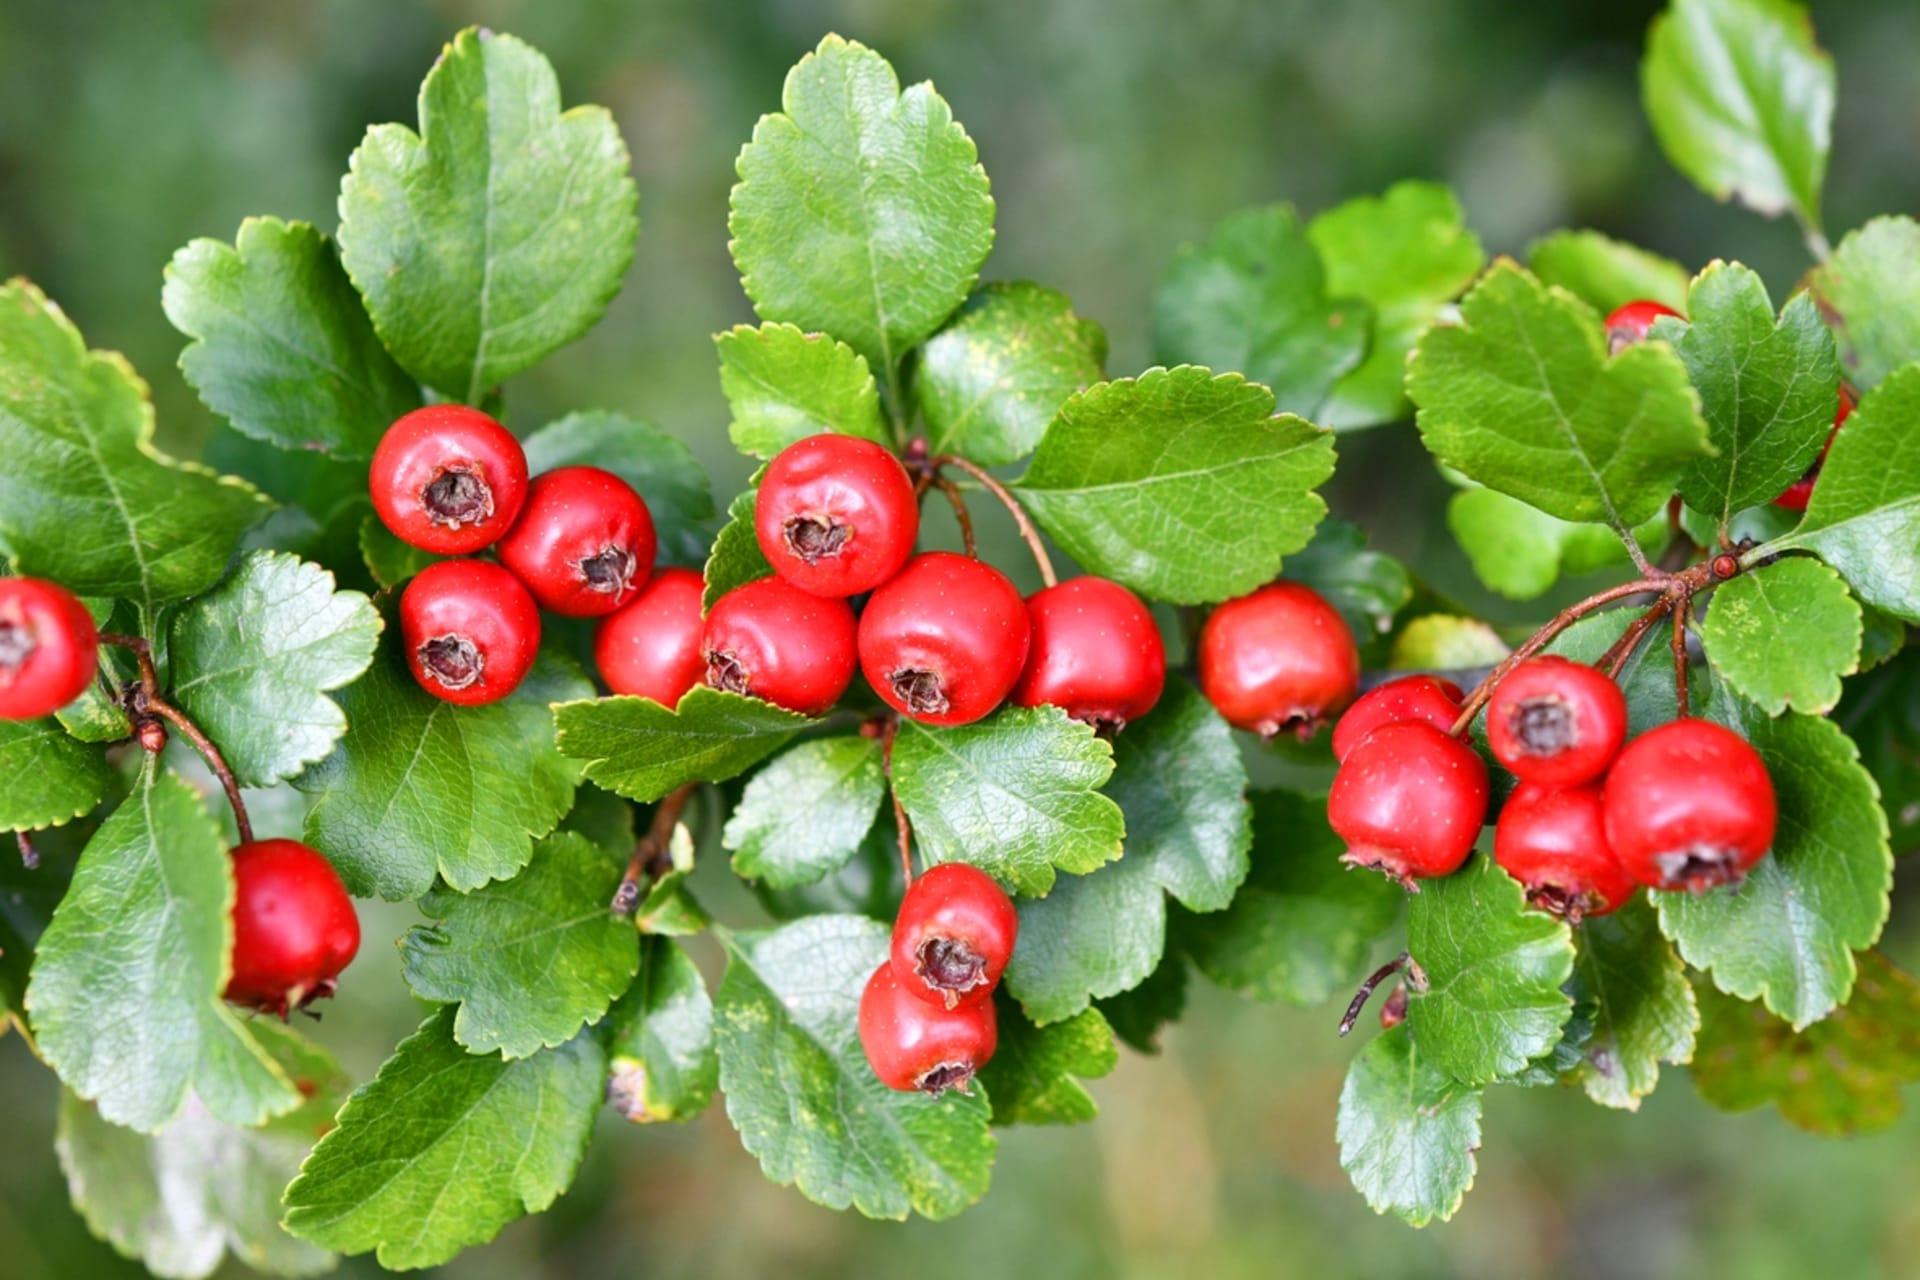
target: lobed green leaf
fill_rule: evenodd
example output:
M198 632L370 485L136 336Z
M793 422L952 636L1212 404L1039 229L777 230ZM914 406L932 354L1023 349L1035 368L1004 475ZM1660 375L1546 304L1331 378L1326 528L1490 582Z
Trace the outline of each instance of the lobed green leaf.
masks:
M729 433L737 450L766 460L807 435L825 432L853 435L891 447L893 442L883 415L874 377L864 356L824 333L807 333L792 324L768 324L757 327L742 325L716 335L722 389L733 413Z
M880 743L871 737L855 736L818 739L797 745L771 761L749 781L724 831L723 846L735 851L731 866L737 876L764 881L776 890L815 882L853 858L872 828L887 787Z
M1788 709L1818 715L1832 709L1842 696L1842 679L1859 668L1862 630L1861 610L1834 569L1809 558L1793 557L1764 565L1715 588L1700 634L1716 674L1747 700L1774 716Z
M1474 1181L1481 1130L1482 1093L1437 1069L1418 1048L1410 1028L1403 1025L1377 1035L1351 1065L1339 1099L1337 1129L1341 1165L1376 1214L1391 1212L1415 1227L1452 1217Z
M674 711L646 699L628 696L562 702L553 709L559 751L571 760L584 762L585 777L600 786L636 801L654 802L689 781L725 781L776 752L813 721L761 700L701 686L688 691Z
M611 1030L609 1100L633 1123L678 1122L693 1119L709 1105L718 1083L718 1061L715 1047L713 1006L700 972L681 946L664 937L650 937L641 942L639 975L608 1017Z

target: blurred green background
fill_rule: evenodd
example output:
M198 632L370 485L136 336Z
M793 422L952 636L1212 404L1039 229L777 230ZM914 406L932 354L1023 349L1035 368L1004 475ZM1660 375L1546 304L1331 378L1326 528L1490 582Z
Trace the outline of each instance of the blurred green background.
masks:
M831 29L875 45L911 80L932 78L978 142L999 203L999 239L986 274L1054 284L1109 328L1116 374L1148 364L1147 306L1172 251L1240 204L1287 199L1309 212L1411 175L1452 182L1489 249L1511 253L1558 225L1591 225L1697 265L1722 256L1754 264L1780 297L1808 265L1794 229L1712 204L1666 167L1637 106L1637 52L1655 3L1621 0L1526 4L1484 0L1137 0L491 0L8 0L0 6L0 272L33 276L99 346L123 349L152 383L164 447L190 456L227 447L174 368L181 343L159 310L160 267L190 237L230 238L243 215L268 212L334 227L338 177L367 123L413 119L416 85L451 32L475 22L521 34L554 60L568 101L607 104L626 133L642 194L642 239L624 291L596 331L509 388L509 419L523 430L573 408L612 407L654 419L694 443L724 502L748 470L727 446L710 333L751 317L726 252L725 212L734 156L794 60ZM1559 1091L1492 1093L1478 1185L1454 1224L1418 1233L1369 1213L1336 1165L1333 1106L1351 1046L1332 1037L1333 1009L1301 1013L1242 1003L1196 985L1192 1011L1154 1059L1131 1055L1095 1089L1105 1115L1091 1128L1008 1131L986 1204L952 1224L877 1224L819 1209L763 1180L716 1108L686 1129L632 1129L609 1117L574 1190L556 1208L443 1269L448 1276L1015 1275L1074 1276L1851 1277L1920 1275L1920 1119L1874 1137L1833 1143L1799 1135L1770 1111L1729 1118L1706 1110L1677 1069L1638 1117L1607 1113ZM1840 94L1827 208L1834 237L1877 211L1920 209L1920 7L1908 0L1815 4L1818 32L1839 63ZM51 1150L54 1080L9 1036L0 1042L0 1269L11 1280L132 1273L72 1214ZM1343 438L1332 503L1446 592L1505 621L1539 612L1487 598L1444 533L1441 484L1406 427ZM364 954L317 1034L363 1080L418 1018L388 946L414 919L411 907L369 906ZM1897 902L1885 949L1909 970L1920 964L1920 894ZM721 914L751 909L711 858L704 878Z

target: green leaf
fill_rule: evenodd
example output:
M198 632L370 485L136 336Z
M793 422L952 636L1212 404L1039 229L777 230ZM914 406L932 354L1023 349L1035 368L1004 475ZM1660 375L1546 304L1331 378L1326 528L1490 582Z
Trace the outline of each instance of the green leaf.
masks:
M1829 261L1815 269L1810 284L1825 319L1835 334L1849 383L1863 393L1875 387L1893 371L1920 358L1920 224L1908 216L1876 217L1843 238Z
M202 592L219 580L242 533L267 512L269 503L247 483L162 455L152 446L153 414L146 386L119 354L88 351L76 327L35 286L23 280L0 286L0 459L0 548L18 573L49 577L81 595L128 598L147 608Z
M1529 267L1544 285L1562 287L1605 315L1632 301L1654 300L1685 315L1691 275L1680 264L1639 247L1590 230L1560 230L1532 242L1527 251Z
M543 55L513 36L468 28L447 45L420 88L418 134L401 124L375 125L354 152L340 193L340 253L386 347L411 374L449 397L469 404L584 333L604 312L633 256L638 198L618 128L604 107L576 107L562 113L557 78Z
M807 333L791 324L764 324L758 327L740 325L716 335L722 389L733 413L729 433L737 450L766 460L803 437L824 432L854 435L891 447L894 443L883 416L875 380L864 356L825 333Z
M611 1051L609 1098L624 1117L636 1123L692 1120L708 1106L718 1083L718 1062L714 1043L713 1006L700 972L679 944L656 936L642 941L638 977L610 1015Z
M759 545L755 528L756 488L750 488L739 495L729 504L726 522L719 531L704 568L703 611L709 611L720 598L732 590L749 582L773 575L773 570Z
M1086 724L1071 719L1057 707L1007 708L976 724L940 729L902 720L891 763L894 791L906 811L927 866L957 860L975 865L1021 894L1044 895L1055 884L1055 868L1080 876L1120 856L1124 826L1119 805L1098 792L1113 771L1113 750Z
M1655 1090L1660 1064L1689 1062L1700 1018L1683 964L1659 932L1655 912L1637 897L1610 914L1586 919L1577 927L1574 984L1581 997L1593 1001L1592 1032L1583 1049L1578 1075L1590 1099L1609 1107L1637 1110L1641 1098Z
M421 1268L445 1262L466 1247L487 1242L515 1218L545 1210L572 1183L603 1096L607 1057L597 1033L585 1033L564 1046L514 1061L466 1052L452 1037L453 1009L441 1009L398 1046L372 1082L357 1089L285 1193L286 1229L301 1238L350 1255L374 1250L380 1264L390 1269Z
M369 513L362 517L357 539L363 561L376 584L382 588L392 590L443 558L407 544L391 533L375 514Z
M653 802L690 781L725 781L776 752L813 721L764 701L697 685L684 696L675 711L638 697L610 697L563 703L553 708L560 752L585 764L585 776L598 785L635 801Z
M530 472L535 475L564 466L588 465L609 471L626 481L642 496L654 522L663 562L699 565L707 554L707 523L715 513L707 474L686 444L654 424L609 411L573 412L533 432L522 442Z
M1178 1020L1185 1013L1188 982L1188 968L1185 958L1177 951L1169 950L1152 973L1131 989L1097 1001L1093 1005L1104 1015L1117 1038L1141 1054L1159 1053L1158 1035L1165 1026Z
M1410 412L1403 389L1406 359L1419 335L1435 320L1441 308L1469 286L1485 264L1485 253L1477 238L1466 228L1457 199L1444 184L1403 180L1378 197L1359 197L1316 216L1306 231L1326 267L1329 294L1360 299L1372 307L1372 338L1363 362L1338 380L1315 420L1337 429L1377 425L1405 419Z
M897 1092L881 1084L864 1058L856 1030L858 1004L865 984L887 955L889 929L861 916L819 915L774 929L727 936L728 967L717 997L716 1036L728 1116L770 1180L797 1187L809 1199L837 1210L852 1206L869 1217L903 1219L911 1211L936 1220L955 1216L986 1193L996 1143L988 1128L989 1106L984 1094L949 1091L939 1097Z
M1110 1025L1098 1010L1086 1009L1071 1019L1042 1028L1031 1023L1012 999L998 996L998 1043L994 1056L978 1075L992 1102L992 1118L995 1125L1079 1124L1093 1120L1098 1112L1097 1104L1079 1080L1105 1077L1118 1065L1118 1051Z
M1560 578L1628 562L1625 544L1607 525L1564 521L1494 489L1475 487L1456 492L1448 503L1447 526L1469 556L1477 576L1491 589L1512 599L1533 599L1547 592ZM1647 538L1663 533L1664 519L1658 517L1634 531L1637 538Z
M1092 873L1059 879L1045 897L1018 899L1019 940L1004 976L1005 987L1035 1023L1045 1026L1077 1015L1094 1001L1127 992L1147 979L1162 962L1166 941L1166 896L1149 861L1125 857Z
M1206 244L1185 246L1170 265L1155 297L1153 321L1155 359L1166 365L1195 365L1238 373L1269 388L1283 412L1316 418L1342 376L1358 368L1367 350L1370 322L1368 307L1353 299L1332 299L1319 253L1290 206L1275 205L1239 211L1222 220Z
M260 788L296 775L307 764L325 757L348 728L345 715L324 693L354 681L372 661L383 622L364 594L336 591L333 574L290 555L261 551L248 554L219 588L194 600L174 617L171 635L172 699L217 743L241 784Z
M1657 140L1675 167L1707 193L1722 201L1734 199L1770 217L1790 210L1806 226L1818 228L1834 103L1834 73L1831 59L1816 46L1806 9L1791 0L1675 0L1651 25L1641 74L1644 105Z
M1843 677L1858 670L1862 630L1862 612L1835 571L1813 559L1793 557L1759 567L1715 588L1700 635L1717 676L1772 716L1789 709L1821 715L1840 702Z
M1435 1068L1405 1025L1377 1035L1352 1063L1340 1096L1337 1127L1341 1166L1376 1214L1391 1212L1417 1228L1452 1216L1473 1184L1481 1135L1482 1094Z
M172 325L191 340L180 356L181 372L207 405L244 434L285 449L318 451L343 459L369 458L389 424L421 403L419 389L381 345L330 240L310 224L260 216L242 221L234 246L212 238L195 239L176 253L167 268L161 302Z
M973 142L929 83L901 90L893 69L880 54L832 34L792 69L784 85L781 112L762 116L736 164L741 180L731 196L732 251L746 293L763 319L831 334L858 351L891 386L901 359L962 305L993 242L994 203Z
M635 911L634 925L642 935L685 936L701 932L711 921L687 889L686 882L695 866L695 849L691 833L683 822L675 826L668 839L667 848L669 870L657 877Z
M954 319L923 346L915 369L914 391L934 454L956 453L986 467L1014 462L1034 451L1062 403L1102 379L1108 338L1099 323L1076 316L1067 295L1027 282L989 284L977 289Z
M723 845L735 852L731 867L742 878L763 880L776 889L815 882L851 860L872 827L887 786L879 741L864 736L819 739L801 744L779 756L750 780L724 832Z
M1476 619L1444 614L1426 614L1410 621L1395 639L1388 666L1397 670L1451 670L1496 664L1508 655L1508 648L1491 626Z
M1422 337L1409 368L1408 393L1420 409L1416 419L1427 446L1441 461L1486 486L1529 503L1562 520L1605 523L1623 532L1664 508L1685 462L1711 451L1685 367L1664 342L1639 343L1608 359L1598 315L1572 295L1543 285L1508 259L1501 259L1462 302L1459 324L1434 326Z
M30 720L0 720L0 777L8 780L0 792L0 831L26 831L64 824L90 811L103 799L112 771L102 747L81 742L68 734L53 716Z
M1310 544L1285 562L1288 579L1313 588L1339 610L1363 647L1370 638L1390 633L1394 618L1412 599L1413 585L1405 565L1390 555L1366 547L1366 534L1358 527L1340 519L1323 520Z
M1158 882L1192 912L1215 912L1228 906L1248 872L1252 827L1245 795L1248 775L1229 726L1198 691L1183 680L1170 680L1157 707L1146 717L1129 725L1113 740L1114 772L1106 790L1125 816L1125 853L1131 861L1149 863Z
M1331 475L1334 461L1332 435L1295 416L1275 416L1272 393L1235 375L1214 376L1208 369L1186 366L1096 385L1066 401L1017 487L1034 518L1086 571L1115 579L1148 596L1176 603L1209 603L1247 593L1278 574L1281 557L1304 548L1327 507L1313 490Z

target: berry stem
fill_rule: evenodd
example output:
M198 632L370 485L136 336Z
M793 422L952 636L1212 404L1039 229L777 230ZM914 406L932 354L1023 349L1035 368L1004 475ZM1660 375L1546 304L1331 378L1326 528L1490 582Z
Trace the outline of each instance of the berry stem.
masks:
M236 828L241 845L254 842L253 829L236 779L220 750L186 714L164 699L159 690L159 681L149 642L142 636L102 633L97 637L101 643L130 649L135 654L140 670L140 680L122 700L138 734L144 721L154 716L169 723L194 746L222 786L234 815Z
M672 834L687 804L700 785L691 781L665 796L657 806L647 831L636 843L627 868L611 902L611 911L618 916L631 916L642 899L643 880L649 885L671 869L670 845Z
M958 486L948 479L936 474L932 482L939 487L951 506L962 535L966 555L971 558L978 558L974 532L964 497Z
M1045 587L1057 586L1058 578L1038 532L1020 503L1003 484L978 465L958 455L944 454L930 458L928 465L936 470L951 465L966 473L996 498L1009 512L1033 556Z
M1622 669L1647 633L1664 618L1672 606L1671 597L1664 596L1624 630L1621 636L1594 665L1616 681Z
M911 824L892 782L892 757L898 726L898 716L891 715L886 718L881 733L883 756L883 771L888 780L888 787L897 829L899 854L905 886L911 887L913 880L911 853Z
M1691 594L1687 588L1681 586L1676 597L1671 597L1672 628L1672 643L1678 716L1685 719L1689 714L1689 694L1687 640L1687 622L1691 607Z
M1362 982L1339 1025L1338 1034L1343 1038L1352 1031L1372 994L1387 979L1403 972L1407 973L1410 985L1417 991L1425 991L1425 979L1407 951L1403 952L1369 976Z
M26 831L16 831L15 834L23 867L28 870L34 870L38 868L40 859L38 853Z

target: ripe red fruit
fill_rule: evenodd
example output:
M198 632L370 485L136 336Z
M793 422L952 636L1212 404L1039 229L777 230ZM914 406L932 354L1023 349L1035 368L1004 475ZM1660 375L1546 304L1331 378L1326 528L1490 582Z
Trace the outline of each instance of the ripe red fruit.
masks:
M996 1008L990 999L978 1004L949 1010L916 997L897 976L891 961L882 963L866 984L859 1006L858 1033L868 1061L882 1083L895 1090L939 1094L952 1087L965 1092L978 1069L991 1058L997 1046Z
M776 576L752 581L720 597L707 617L700 645L706 683L714 688L759 698L804 715L819 715L837 702L853 678L856 640L854 614L845 601L809 595Z
M1646 338L1655 321L1662 317L1680 317L1680 313L1661 303L1649 300L1631 301L1615 310L1606 319L1605 325L1610 355L1616 355L1625 348Z
M0 719L21 720L46 716L67 705L84 692L98 668L97 631L91 615L75 595L57 583L35 578L0 578Z
M1679 719L1644 733L1626 746L1608 774L1602 795L1607 838L1624 869L1639 882L1658 889L1701 892L1720 884L1738 882L1772 847L1777 815L1775 791L1763 760L1741 736L1719 725L1698 719Z
M701 610L704 582L700 571L675 567L656 574L635 598L600 623L595 638L595 661L600 674L614 694L641 696L674 709L685 692L700 682L706 668L700 645L704 626Z
M1832 430L1819 455L1804 475L1773 501L1776 506L1800 512L1805 511L1825 460L1840 429L1855 407L1856 401L1852 389L1842 383L1839 394L1839 401Z
M520 519L497 546L500 559L523 583L543 608L567 617L599 617L613 612L644 586L652 571L657 546L654 526L645 502L623 479L599 468L576 466L555 469L533 478Z
M988 1002L1012 954L1018 931L1018 918L1012 901L987 874L967 864L948 863L931 867L911 884L902 901L892 935L891 963L901 985L926 1002L952 1010Z
M1538 908L1576 923L1584 917L1604 915L1622 905L1638 884L1620 864L1606 840L1601 787L1595 785L1562 789L1523 781L1507 799L1495 829L1495 861L1526 889L1528 900Z
M1199 639L1198 666L1201 691L1231 724L1269 738L1292 731L1304 742L1354 698L1359 681L1359 656L1352 633L1341 615L1314 590L1298 583L1276 582L1216 608L1208 618Z
M225 999L283 1016L315 999L334 994L336 978L356 956L361 930L351 898L328 860L312 848L290 839L267 839L241 845L231 852L236 894L232 915L234 930L231 972Z
M444 700L461 705L481 705L506 697L521 683L535 661L541 634L540 618L532 596L515 576L497 565L475 560L447 560L427 567L407 585L400 602L402 640L409 668L422 688Z
M368 486L376 514L393 534L409 544L439 555L471 554L493 544L513 525L528 492L528 466L520 444L497 420L477 410L457 405L433 405L404 414L388 428L374 454Z
M1497 760L1518 778L1553 786L1575 786L1598 780L1620 751L1627 732L1627 706L1619 685L1598 669L1551 655L1525 660L1506 674L1489 699L1486 720L1489 745Z
M1488 770L1479 755L1464 742L1422 720L1382 725L1357 744L1338 770L1329 797L1328 816L1331 827L1349 846L1342 860L1352 865L1378 869L1413 890L1417 879L1448 875L1465 862L1484 824L1489 790Z
M871 596L860 620L858 637L859 661L866 678L883 700L900 712L924 723L952 726L975 722L996 709L1012 690L1026 664L1032 629L1025 602L1005 575L979 560L946 551L920 555Z
M1400 678L1381 684L1355 701L1335 724L1331 740L1331 747L1336 760L1344 760L1354 747L1374 730L1386 724L1414 720L1427 722L1444 731L1449 731L1462 712L1463 691L1452 681L1425 675L1415 675Z
M759 545L777 574L806 592L827 597L846 597L872 590L895 575L911 555L919 524L918 502L913 483L900 461L882 445L854 436L818 434L801 439L780 452L768 466L756 494L755 528Z
M1022 674L1010 697L1017 706L1053 705L1109 734L1146 715L1158 701L1165 683L1165 653L1159 630L1145 604L1123 585L1087 575L1035 593L1026 603L1032 630L1030 651Z

